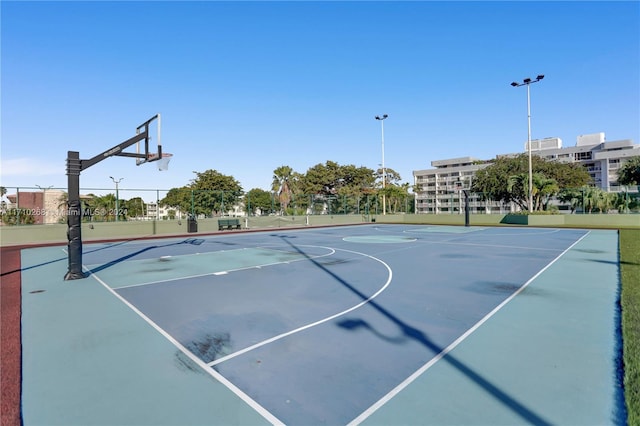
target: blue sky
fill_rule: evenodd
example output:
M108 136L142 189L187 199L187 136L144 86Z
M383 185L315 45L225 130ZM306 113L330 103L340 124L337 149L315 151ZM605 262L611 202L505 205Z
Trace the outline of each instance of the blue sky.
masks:
M131 158L111 157L81 173L81 188L114 188L109 175L122 180L120 188L165 189L187 185L197 172L213 169L238 180L245 191L255 188L269 189L275 168L286 164L301 173L328 160L376 169L382 161L381 128L374 115L389 114L385 124L385 166L400 172L403 182L413 183L412 171L431 168L430 161L465 156L487 159L503 153L522 152L527 137L526 88L511 88L510 82L545 73L545 80L531 86L532 138L561 137L565 146L573 146L578 135L605 131L607 140L631 139L640 142L640 2L630 2L206 2L24 2L2 1L1 182L4 187L67 187L65 162L69 149L87 159L133 136L137 125L161 112L163 151L174 154L169 171L159 172L153 163L137 167Z

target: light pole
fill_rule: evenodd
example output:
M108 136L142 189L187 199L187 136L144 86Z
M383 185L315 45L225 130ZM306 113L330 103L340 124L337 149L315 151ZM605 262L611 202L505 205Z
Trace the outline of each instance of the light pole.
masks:
M389 115L385 114L381 116L375 116L375 119L381 121L382 144L382 172L383 204L383 215L386 215L386 196L385 192L386 182L386 175L384 155L384 121Z
M53 188L53 185L51 185L45 188L41 187L41 186L36 184L35 186L39 188L43 193L43 198L46 198L46 191ZM43 201L44 203L44 200Z
M544 78L543 74L537 76L535 80L533 80L530 78L525 78L522 83L512 82L511 86L515 87L526 86L527 88L527 106L528 128L528 137L527 141L528 155L528 173L529 177L528 182L528 196L529 212L533 212L533 190L532 167L532 158L531 135L531 124L530 101L530 84L538 82Z
M121 178L117 180L111 176L110 177L115 184L116 186L116 202L115 204L116 208L115 215L115 219L116 223L118 221L119 211L119 182L120 182L125 178Z

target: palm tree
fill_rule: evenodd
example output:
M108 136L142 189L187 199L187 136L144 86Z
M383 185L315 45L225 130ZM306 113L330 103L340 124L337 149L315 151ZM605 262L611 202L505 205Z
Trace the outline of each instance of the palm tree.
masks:
M558 195L558 200L563 203L569 203L572 215L575 212L578 206L581 206L582 202L582 191L579 189L562 189Z
M536 211L545 210L548 206L550 199L559 192L559 187L555 179L546 177L543 173L534 173L532 177L532 203L531 210ZM509 177L506 190L514 194L513 198L514 202L520 206L522 210L528 210L528 204L527 197L529 182L529 177L527 173L523 173Z
M559 187L556 180L552 178L548 178L544 175L540 173L535 173L533 176L533 184L534 206L536 206L535 210L547 210L550 199L559 192Z
M629 213L630 200L627 193L625 192L621 192L616 194L616 198L613 207L618 210L619 213Z
M291 200L292 190L290 186L290 181L294 170L288 166L281 166L274 170L272 186L272 190L278 197L283 213L286 213L288 207Z
M617 193L611 193L601 190L600 190L597 197L596 201L596 205L600 212L601 213L608 213L613 207L615 203L615 198L617 198Z
M609 193L597 187L586 187L584 198L584 207L590 214L595 208L601 213L605 213L612 209L616 203L617 194L613 193Z
M108 221L111 216L115 213L115 198L116 198L114 194L109 193L103 196L96 196L89 201L88 205L88 209L92 218L96 218L100 220ZM115 221L115 215L114 218Z
M528 182L529 178L527 173L521 173L509 177L507 183L507 191L512 194L512 200L519 206L521 210L525 211L529 210L527 198L527 190L524 188L528 188Z

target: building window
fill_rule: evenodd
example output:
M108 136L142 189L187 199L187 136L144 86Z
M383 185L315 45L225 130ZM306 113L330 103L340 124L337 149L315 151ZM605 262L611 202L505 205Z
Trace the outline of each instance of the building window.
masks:
M592 154L589 150L588 152L579 152L575 154L575 158L577 161L590 160L592 159Z

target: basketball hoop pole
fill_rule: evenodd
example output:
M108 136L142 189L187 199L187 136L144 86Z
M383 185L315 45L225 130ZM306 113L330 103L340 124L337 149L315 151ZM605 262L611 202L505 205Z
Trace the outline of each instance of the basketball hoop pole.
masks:
M81 169L81 161L79 158L79 152L69 151L67 161L68 189L68 204L67 219L68 229L67 233L68 241L68 271L64 278L66 280L72 280L85 278L85 274L82 270L82 250L81 227L81 210L79 192L79 177Z
M464 197L464 201L465 221L465 227L469 227L470 225L470 219L469 198L469 191L465 189L462 190Z
M464 197L464 202L465 222L465 226L468 227L470 226L470 216L469 199L469 195L470 189L465 189L463 185L463 181L459 179L458 179L456 183L457 188Z
M158 118L159 114L137 127L135 136L87 160L81 160L78 151L68 151L67 158L68 196L67 222L68 228L67 234L68 240L68 271L63 279L68 280L82 279L87 276L82 269L82 248L81 225L82 212L79 192L80 182L79 184L80 173L84 170L111 156L118 156L144 158L147 162L149 155L149 123ZM143 140L145 141L145 153L134 153L122 152L128 147ZM158 150L159 157L162 157L160 144Z

